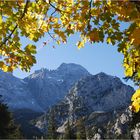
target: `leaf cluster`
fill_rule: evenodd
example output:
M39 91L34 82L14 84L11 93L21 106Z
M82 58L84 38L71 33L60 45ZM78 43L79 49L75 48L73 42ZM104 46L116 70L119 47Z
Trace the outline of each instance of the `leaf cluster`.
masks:
M83 48L86 42L90 42L92 44L105 41L109 44L116 45L118 46L118 52L122 53L124 57L123 64L124 69L126 77L132 79L136 84L140 85L140 1L123 0L119 1L107 0L102 1L96 0L36 0L31 2L30 0L11 1L7 1L3 0L5 1L0 1L0 54L2 58L0 62L0 68L5 71L12 71L19 66L22 70L29 71L31 67L36 62L34 54L36 53L36 49L33 44L29 44L26 46L22 46L21 41L21 36L25 37L36 42L48 32L49 37L51 38L59 45L67 42L68 37L78 32L81 39L77 43L77 48ZM121 25L128 22L128 27L122 30Z

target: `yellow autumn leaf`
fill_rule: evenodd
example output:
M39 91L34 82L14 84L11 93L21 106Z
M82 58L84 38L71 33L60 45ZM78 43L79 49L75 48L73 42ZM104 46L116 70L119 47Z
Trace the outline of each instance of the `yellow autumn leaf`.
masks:
M132 104L132 111L137 112L135 113L139 112L140 108L140 98L136 99Z
M35 35L31 33L29 36L30 40L34 40Z
M0 14L0 25L2 22L2 16Z
M125 70L125 74L126 76L131 77L133 74L133 69L134 68L130 67L129 68Z
M83 41L79 41L76 45L77 45L78 49L85 47L84 46L84 42Z
M60 40L57 40L57 44L60 45Z
M107 3L107 5L111 6L111 0L108 0Z
M7 65L3 65L2 70L5 72L9 71L8 70L8 66Z
M109 36L107 39L107 43L110 44L111 42L111 38Z
M138 98L140 98L140 88L136 90L136 91L133 95L131 99L131 101L134 101Z

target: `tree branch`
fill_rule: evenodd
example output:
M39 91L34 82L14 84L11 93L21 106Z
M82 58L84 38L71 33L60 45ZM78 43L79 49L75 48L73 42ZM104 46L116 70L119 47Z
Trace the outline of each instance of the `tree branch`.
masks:
M50 0L49 2L50 6L54 8L55 10L60 12L61 14L62 10L59 9L52 4L51 4Z
M89 19L87 25L87 30L89 31L91 28L90 22L91 20L91 12L92 4L92 0L91 0L89 4L89 14L88 12L89 16Z
M15 31L17 28L18 26L17 23L12 31L4 40L0 45L1 48L4 44L6 44L6 42L10 39L12 35ZM26 3L23 13L20 19L22 19L25 15L25 14L27 11L28 4L30 0L27 0Z
M54 8L56 10L54 11L59 11L61 13L66 13L70 14L71 13L61 10L53 5L50 0L49 1L50 6Z

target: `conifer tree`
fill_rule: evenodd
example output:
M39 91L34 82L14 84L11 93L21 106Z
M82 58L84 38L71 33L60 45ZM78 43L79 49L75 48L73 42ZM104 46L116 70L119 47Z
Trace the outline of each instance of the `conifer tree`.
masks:
M65 133L63 138L65 139L69 139L67 140L72 139L76 139L76 137L73 131L72 132L72 127L71 127L69 119L68 119L65 130Z
M56 125L55 116L53 108L52 110L50 110L48 122L47 134L47 138L50 139L56 139L57 138Z
M84 120L85 119L81 118L77 121L77 139L80 140L84 139L85 140L86 138L86 132L85 127Z
M12 116L11 112L9 112L7 105L2 102L1 97L0 98L0 139L14 139L21 138L21 135L19 130L19 126L15 124Z
M64 139L70 139L71 138L70 133L71 135L71 130L69 122L69 121L68 119L65 130Z

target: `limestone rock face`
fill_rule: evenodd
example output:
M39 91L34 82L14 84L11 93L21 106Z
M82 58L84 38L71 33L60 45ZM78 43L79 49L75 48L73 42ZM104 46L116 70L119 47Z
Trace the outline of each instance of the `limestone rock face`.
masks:
M69 118L69 120L73 126L73 130L76 124L76 123L79 118L84 117L85 119L86 128L89 130L88 133L89 138L110 138L112 133L116 135L120 133L120 135L127 131L124 131L126 125L130 119L129 113L124 113L127 107L129 106L131 97L135 90L131 87L122 83L120 79L116 77L108 75L104 73L100 73L96 75L91 75L84 78L83 78L77 82L75 84L71 89L64 99L57 104L52 107L54 108L52 108L56 114L56 117L58 129L57 129L59 133L64 133L66 124L66 122ZM41 130L42 130L47 127L47 118L49 114L47 113L48 114L44 115L37 120L37 122L39 121L40 126L39 126ZM109 131L106 127L110 128L110 130ZM38 127L38 125L36 122L36 126Z

